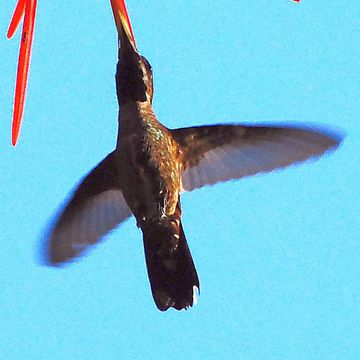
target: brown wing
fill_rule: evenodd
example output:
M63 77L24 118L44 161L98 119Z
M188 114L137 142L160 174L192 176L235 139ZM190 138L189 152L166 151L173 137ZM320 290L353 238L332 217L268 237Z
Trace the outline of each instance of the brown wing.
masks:
M68 261L75 257L82 255L86 249L95 244L107 233L131 215L131 209L127 206L118 182L119 177L115 163L115 156L112 152L97 166L86 176L75 191L65 208L61 211L54 223L50 232L46 240L45 253L45 260L48 264L55 265Z
M322 131L304 127L299 128L291 127L223 125L215 125L213 126L201 126L171 130L174 137L180 145L183 155L183 165L184 171L182 177L183 190L188 191L207 185L270 171L280 168L324 154L327 150L334 149L338 146L341 140L339 136Z

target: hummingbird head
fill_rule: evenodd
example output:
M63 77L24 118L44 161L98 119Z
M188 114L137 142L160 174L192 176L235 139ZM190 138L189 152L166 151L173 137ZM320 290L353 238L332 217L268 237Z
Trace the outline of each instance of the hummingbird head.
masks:
M153 84L152 69L150 64L146 58L140 55L137 49L130 22L123 2L112 1L113 10L115 21L117 26L119 42L118 60L116 76L116 84L118 101L120 106L128 102L145 102L152 103L153 93Z

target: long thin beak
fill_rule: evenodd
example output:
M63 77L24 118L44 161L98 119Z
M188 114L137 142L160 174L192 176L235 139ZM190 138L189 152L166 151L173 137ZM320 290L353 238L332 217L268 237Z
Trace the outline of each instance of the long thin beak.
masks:
M131 25L124 0L110 0L115 21L120 41L127 39L134 51L138 53Z

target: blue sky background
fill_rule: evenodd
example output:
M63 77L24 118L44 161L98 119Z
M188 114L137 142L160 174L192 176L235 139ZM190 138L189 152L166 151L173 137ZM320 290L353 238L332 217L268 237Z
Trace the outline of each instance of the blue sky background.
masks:
M299 4L284 0L232 1L209 2L159 1L127 1L139 50L148 58L154 69L155 89L154 107L159 119L170 128L224 122L311 122L341 130L347 134L346 141L337 152L316 162L269 174L201 189L183 196L183 223L200 278L201 294L198 305L189 311L160 313L153 303L145 267L141 234L132 219L115 231L93 253L62 270L40 266L37 256L40 235L51 216L80 178L115 147L118 113L114 79L117 45L116 33L109 3L104 1L39 2L30 78L24 121L19 144L15 149L10 146L12 103L19 37L9 42L4 39L15 1L2 2L0 16L0 185L0 252L1 280L0 303L0 359L219 359L360 359L360 244L359 165L360 141L359 96L359 23L360 3L356 0L303 1Z

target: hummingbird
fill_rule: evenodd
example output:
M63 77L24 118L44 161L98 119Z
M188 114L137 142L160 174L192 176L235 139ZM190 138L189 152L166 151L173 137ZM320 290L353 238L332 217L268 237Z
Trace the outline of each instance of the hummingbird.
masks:
M106 234L133 215L142 233L147 270L154 302L159 310L164 311L172 307L177 310L186 309L196 303L200 287L199 280L182 225L181 194L211 184L271 171L323 155L327 151L336 149L342 140L337 134L308 127L297 127L278 125L259 125L253 126L237 124L206 125L174 129L169 129L159 122L153 110L153 73L149 61L138 52L125 4L121 1L112 0L112 8L118 32L118 60L115 77L119 111L119 125L116 148L85 177L74 191L67 204L57 216L47 236L44 250L46 261L49 265L58 266L71 261L85 253L104 238Z

